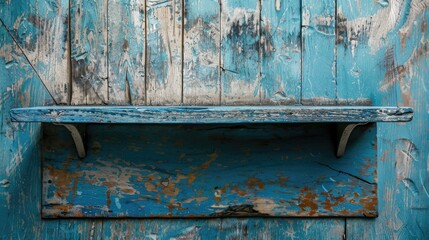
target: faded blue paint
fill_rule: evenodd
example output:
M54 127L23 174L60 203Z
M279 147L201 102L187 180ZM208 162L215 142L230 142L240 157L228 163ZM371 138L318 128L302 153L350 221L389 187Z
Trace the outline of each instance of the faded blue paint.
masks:
M180 237L217 239L236 238L240 239L251 238L281 239L290 238L322 238L343 239L343 234L352 239L366 238L371 239L427 239L429 235L429 210L427 193L428 185L427 163L429 135L427 131L428 113L428 104L427 85L428 81L427 24L429 18L426 1L389 1L369 2L357 1L338 1L338 5L349 20L368 17L368 26L381 26L391 18L386 17L373 23L370 17L383 9L400 8L399 19L393 23L394 29L382 40L383 45L375 54L371 53L365 34L361 36L355 56L351 54L350 44L343 49L339 41L337 58L338 92L340 98L349 98L352 103L359 96L370 97L375 105L408 105L414 107L416 111L413 122L405 124L383 124L378 129L379 134L378 149L379 156L378 179L378 187L380 198L380 217L370 220L333 218L321 219L245 219L183 220L59 220L45 221L40 219L39 204L40 174L38 157L29 157L17 147L16 141L1 141L0 151L7 156L0 160L0 169L4 169L12 163L10 154L16 150L24 156L12 176L0 170L0 197L7 196L0 201L0 215L6 221L0 221L0 231L5 239L39 238L43 239L74 238L118 238L122 237L167 239ZM35 0L9 3L13 1L0 1L0 17L14 33L14 24L20 16L35 12ZM393 81L393 85L385 90L380 88L385 77L385 61L387 49L395 56L398 67L403 67L414 51L420 50L419 57L411 61L400 81ZM0 61L0 84L28 76L31 70L16 61ZM35 45L33 40L27 45L23 39L43 40L42 31L32 32L21 30L22 36L18 41L27 53ZM18 90L5 94L2 87L7 104L2 104L1 113L3 117L8 118L9 104L19 108L19 100L9 94L17 96ZM401 44L397 28L403 25L406 19L411 19L411 35L405 37L406 41ZM28 137L35 133L27 130L7 127L9 136L22 136L22 143L27 143ZM36 96L42 91L34 79L30 93L35 105L43 105ZM39 48L39 57L44 56L53 47ZM35 66L39 74L47 66L55 65L53 60L51 64L45 63L44 67ZM418 6L424 10L413 19L413 12ZM10 75L3 75L15 67L20 69ZM3 121L1 133L3 137L5 127L10 126ZM0 46L12 40L0 41ZM37 149L36 145L29 144L31 149ZM356 86L360 82L365 82L364 86ZM341 20L339 16L337 25L341 26ZM11 201L6 200L9 193ZM24 22L17 26L26 26ZM37 1L41 6L43 1ZM400 93L395 98L395 92Z
M189 107L142 107L128 107L124 106L110 107L61 107L55 106L51 107L17 108L10 111L13 121L24 122L55 122L78 123L137 123L146 124L150 123L155 124L178 123L193 124L226 123L297 123L320 122L348 122L352 123L363 122L404 122L412 120L413 114L412 108L402 107L380 107L350 106L346 107L332 106L315 107L309 106L224 106L202 107L195 106Z
M259 1L255 0L221 0L221 12L222 16L221 23L221 60L222 72L221 76L222 92L222 104L244 104L259 101L260 97L260 59L259 55L260 43L260 30Z
M336 81L337 77L336 72L336 61L335 30L336 23L335 10L336 0L328 0L318 1L304 0L302 3L302 53L303 57L302 74L302 93L303 103L311 105L328 104L336 104L337 92Z
M220 3L216 0L186 0L184 8L185 18L184 32L183 87L183 100L184 104L194 105L197 104L218 105L220 100Z
M261 82L261 95L262 102L267 103L288 104L300 102L301 94L301 46L300 39L301 31L300 27L301 19L301 6L299 1L282 1L262 0L261 25L262 44L261 49L262 53Z
M330 125L308 125L290 125L205 125L201 126L183 125L144 126L132 125L88 125L87 130L87 157L83 160L78 159L67 131L61 127L46 126L44 146L50 146L44 151L43 170L43 217L50 217L111 216L149 217L254 216L377 216L375 137L375 125L357 130L343 158L337 159L334 154L335 146Z

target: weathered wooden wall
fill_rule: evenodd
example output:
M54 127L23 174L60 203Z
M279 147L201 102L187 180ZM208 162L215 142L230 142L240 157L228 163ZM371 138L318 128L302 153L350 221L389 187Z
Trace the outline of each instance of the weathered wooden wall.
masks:
M429 235L429 96L427 91L429 80L429 0L362 1L358 0L308 1L255 0L189 1L171 0L167 1L61 0L24 0L20 1L0 0L0 109L2 120L0 127L0 232L5 239L52 238L113 238L184 239L213 238L224 239L341 238L345 235L350 239L427 239ZM282 103L325 104L344 104L369 99L376 105L404 105L416 108L414 122L403 124L380 124L378 128L378 187L380 216L375 219L269 219L151 220L40 220L41 179L39 149L40 127L35 124L11 124L8 113L11 107L50 104L146 104L150 105L201 104L273 104Z

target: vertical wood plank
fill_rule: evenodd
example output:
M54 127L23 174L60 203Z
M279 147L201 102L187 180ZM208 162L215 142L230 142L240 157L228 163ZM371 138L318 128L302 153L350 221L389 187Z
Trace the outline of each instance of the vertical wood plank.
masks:
M100 105L107 104L108 100L108 64L107 58L108 45L107 47L108 35L107 29L108 23L108 4L107 0L95 0L91 1L81 0L71 0L71 38L72 96L72 105L81 105L85 104L92 105L96 104Z
M326 218L326 219L321 218L317 219L301 219L297 218L291 219L262 219L255 218L249 219L248 223L249 239L333 239L341 240L345 239L345 219L340 218L330 219Z
M219 0L185 0L184 48L183 91L183 100L185 105L218 105L220 102L220 13L220 4Z
M145 220L103 220L103 237L109 239L193 239L218 239L220 228L221 219L163 219L147 219Z
M429 67L429 2L415 1L408 2L404 1L390 2L386 5L377 7L374 12L370 10L369 6L360 4L356 1L352 1L354 7L358 6L367 11L357 16L355 12L346 10L350 5L350 1L341 1L342 10L339 12L343 20L344 34L345 56L348 56L345 67L362 70L366 74L361 74L352 79L351 84L359 79L361 87L357 88L358 92L347 92L343 93L347 99L362 96L370 96L375 103L386 105L399 105L412 106L415 112L413 121L406 124L383 124L379 128L383 141L379 143L378 152L379 158L379 183L378 188L380 216L372 221L360 219L347 219L347 234L349 239L372 239L376 238L393 239L427 239L429 235L429 164L428 160L429 152L429 130L427 126L429 119L429 99L427 91ZM360 25L360 31L354 29ZM364 92L369 88L373 92ZM376 64L371 67L366 64Z
M44 0L37 1L31 0L24 0L20 1L0 1L0 19L4 22L5 26L13 35L14 39L22 49L25 56L29 60L31 65L36 71L38 76L42 81L54 99L55 103L63 105L69 103L70 93L71 89L69 75L70 68L69 63L69 58L70 54L68 30L69 4L67 0L60 0L55 2Z
M302 55L303 59L302 66L302 103L308 105L332 105L336 103L336 60L335 37L335 25L336 27L335 12L336 0L326 0L320 1L302 0Z
M385 41L389 32L394 30L396 23L400 21L401 14L404 2L403 0L391 2L386 5L381 2L377 4L370 2L363 2L356 0L351 1L345 0L337 0L337 34L336 38L337 52L337 92L339 104L353 105L357 102L364 102L368 100L371 105L379 105L380 103L376 94L379 83L383 78L385 66L384 59L387 45Z
M109 104L114 105L145 105L145 1L133 0L109 0L108 3L108 27L109 55L108 59L109 71Z
M285 1L262 0L261 5L261 44L262 57L261 82L261 98L263 104L291 104L300 102L301 84L301 7L300 1L293 1L289 0Z
M221 64L222 68L221 81L222 90L221 95L222 104L229 105L252 104L260 104L260 58L259 54L260 50L260 0L221 0Z
M176 105L181 104L182 100L182 36L183 32L182 13L182 0L147 0L147 57L146 61L147 67L147 105Z

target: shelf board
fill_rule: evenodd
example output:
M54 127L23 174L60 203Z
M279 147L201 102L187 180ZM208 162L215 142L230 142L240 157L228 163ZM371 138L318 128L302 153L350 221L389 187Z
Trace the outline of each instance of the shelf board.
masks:
M365 106L194 106L91 106L47 106L45 107L15 108L10 111L12 121L19 122L73 123L112 123L135 124L201 124L224 123L295 123L328 122L360 123L367 122L406 122L412 120L413 114L413 109L408 107L387 107Z

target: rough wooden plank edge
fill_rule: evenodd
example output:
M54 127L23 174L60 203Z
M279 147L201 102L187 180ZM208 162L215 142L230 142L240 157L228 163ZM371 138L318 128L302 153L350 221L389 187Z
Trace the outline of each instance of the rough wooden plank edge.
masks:
M100 107L93 106L77 107L62 107L55 106L49 107L15 108L10 111L12 120L16 122L52 122L75 123L130 123L153 124L172 124L170 123L191 124L228 123L294 123L317 122L401 122L411 121L413 116L413 109L408 107L387 107L339 106L331 107L327 106L323 107L305 106L224 106L202 107Z

